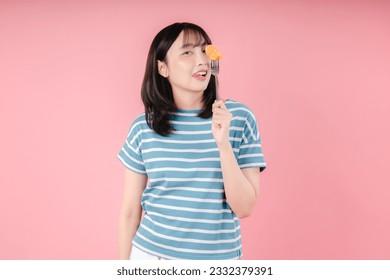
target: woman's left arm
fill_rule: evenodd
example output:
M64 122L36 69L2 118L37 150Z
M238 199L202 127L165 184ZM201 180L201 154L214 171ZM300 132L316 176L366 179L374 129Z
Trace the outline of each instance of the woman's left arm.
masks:
M231 208L238 218L244 218L250 215L256 203L258 195L260 175L259 168L252 168L240 169L235 157L230 142L224 146L219 146L220 154L221 166L223 177L225 193L227 201Z
M231 145L229 139L229 132L232 115L226 107L223 100L214 102L213 109L212 132L220 153L221 168L223 177L226 198L231 208L238 218L244 218L250 215L256 203L259 190L259 181L260 175L259 168L252 168L240 169L236 159Z

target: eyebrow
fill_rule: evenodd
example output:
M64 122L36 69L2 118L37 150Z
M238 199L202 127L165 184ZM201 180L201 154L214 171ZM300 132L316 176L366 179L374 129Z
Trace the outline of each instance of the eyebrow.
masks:
M191 43L183 44L181 48L181 49L185 49L191 47L204 46L208 44L205 42L202 44L195 44Z

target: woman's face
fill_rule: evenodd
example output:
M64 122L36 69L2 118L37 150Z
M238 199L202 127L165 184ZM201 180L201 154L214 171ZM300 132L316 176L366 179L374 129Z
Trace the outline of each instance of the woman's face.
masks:
M184 44L183 35L182 31L167 53L166 62L158 61L159 73L168 79L171 85L174 94L191 93L195 93L202 94L207 87L211 76L210 65L210 61L205 52L206 44L198 46L196 44L198 38L194 35L189 34L188 43Z

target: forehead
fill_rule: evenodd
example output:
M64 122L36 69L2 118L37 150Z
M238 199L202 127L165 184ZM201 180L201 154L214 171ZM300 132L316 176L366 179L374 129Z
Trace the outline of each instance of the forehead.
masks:
M178 50L183 49L187 47L195 47L207 45L207 43L204 37L198 32L194 30L183 30L179 35L173 44L171 48L175 50Z

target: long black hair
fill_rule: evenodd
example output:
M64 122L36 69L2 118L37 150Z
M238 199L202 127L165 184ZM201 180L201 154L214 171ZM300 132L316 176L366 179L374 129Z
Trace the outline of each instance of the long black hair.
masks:
M141 96L145 109L145 116L148 126L158 134L164 136L169 135L174 129L170 122L171 116L177 109L174 102L172 88L168 80L159 74L157 60L166 61L166 56L168 51L179 35L183 32L184 40L190 38L190 35L195 35L198 41L196 45L211 44L211 40L205 31L200 27L191 23L175 23L166 27L159 32L154 39L150 47L147 59L145 72L141 90ZM216 90L216 83L214 75L211 75L209 83L203 94L203 108L198 116L205 119L212 117L212 104L217 97Z

